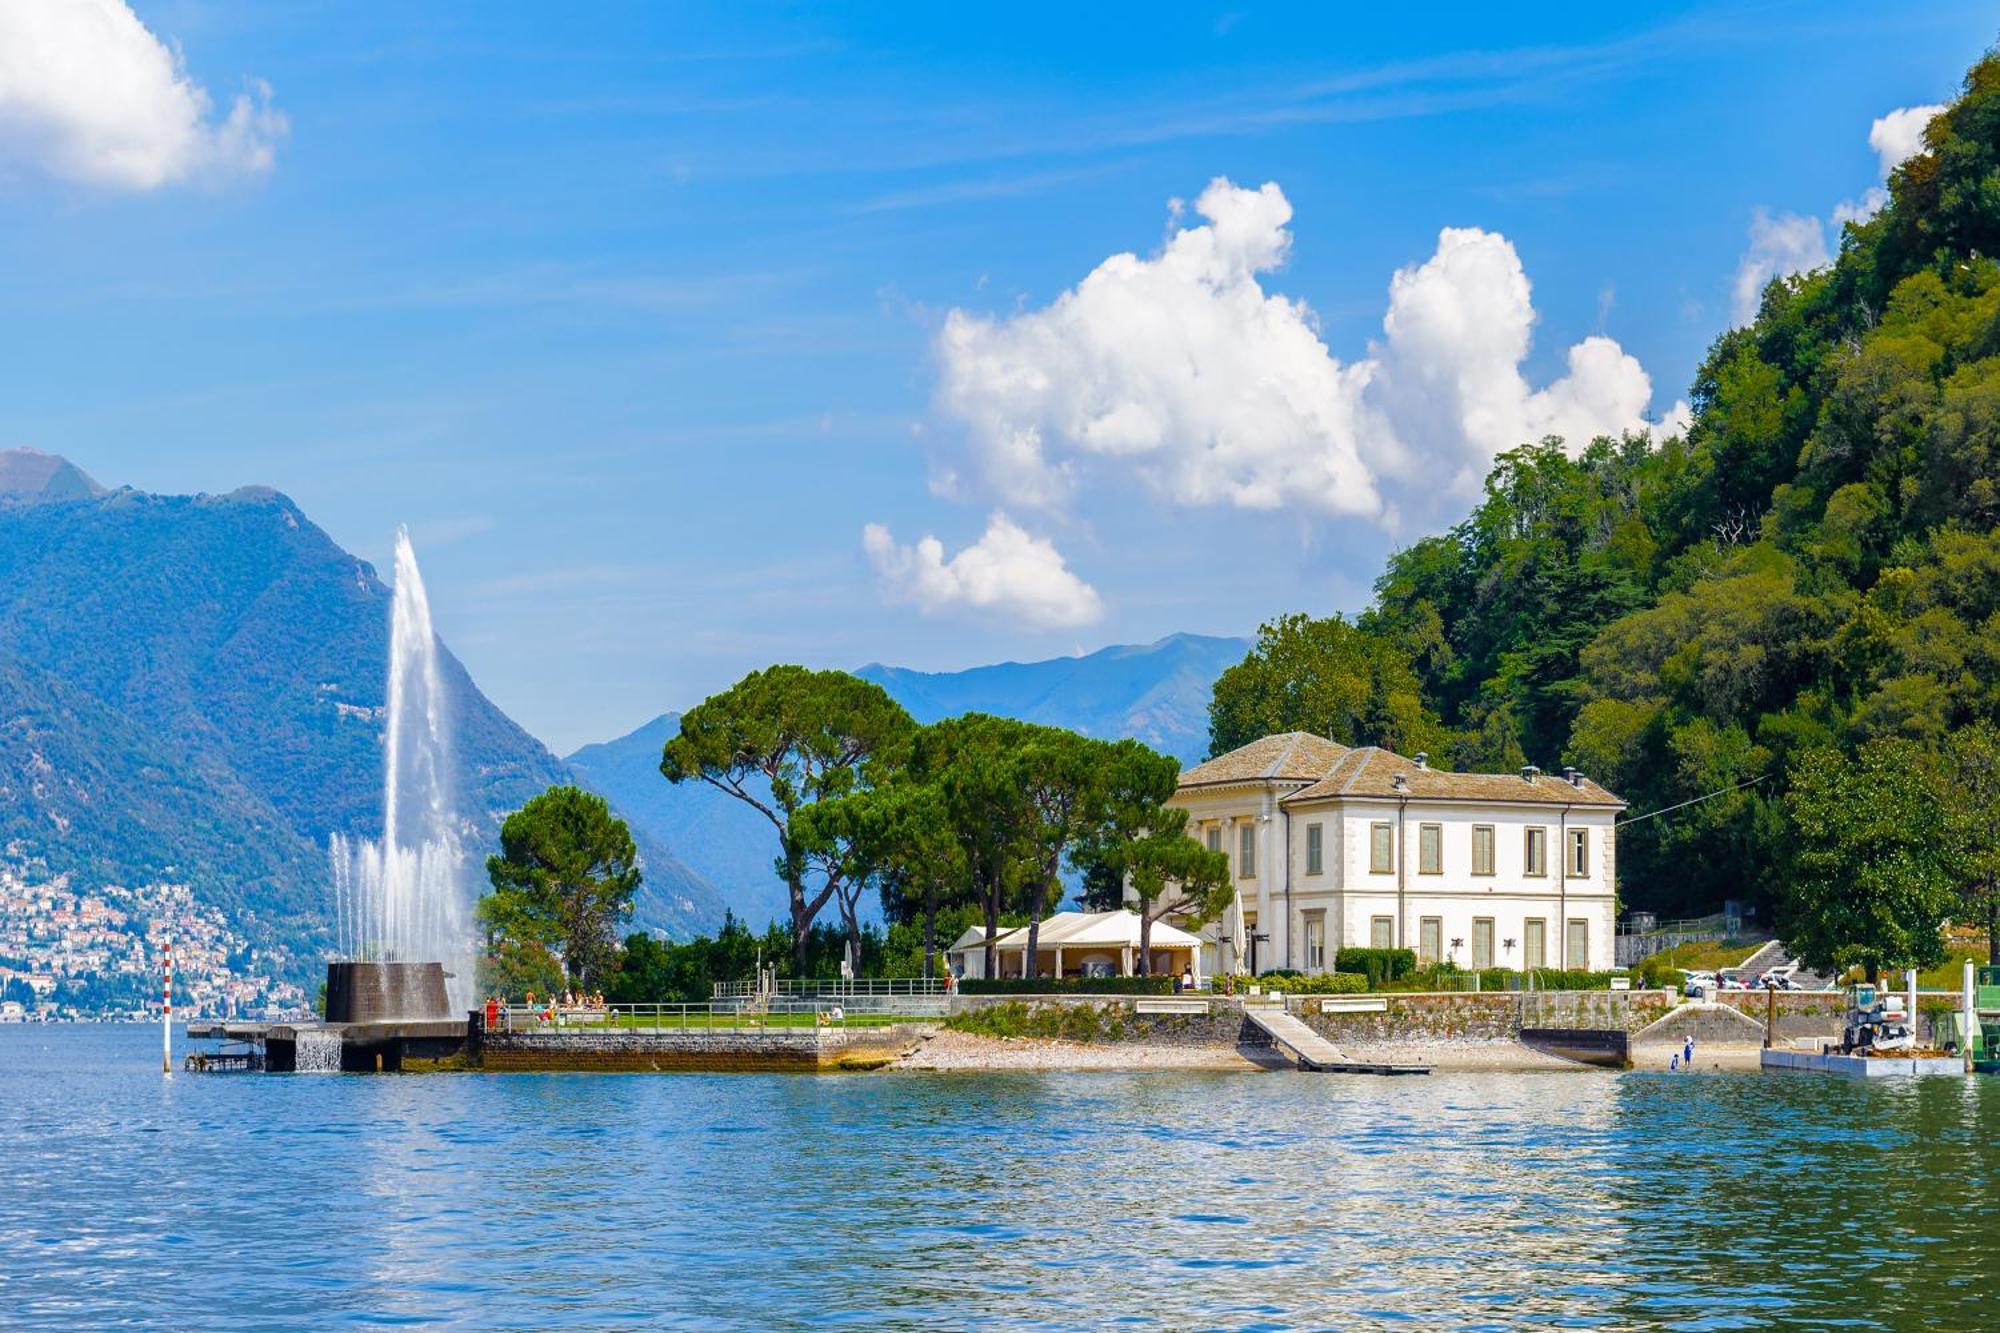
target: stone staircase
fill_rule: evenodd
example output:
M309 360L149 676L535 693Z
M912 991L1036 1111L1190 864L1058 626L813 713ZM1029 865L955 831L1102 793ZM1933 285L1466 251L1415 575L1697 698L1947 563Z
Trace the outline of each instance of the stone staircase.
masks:
M1782 968L1792 967L1795 982L1804 989L1823 989L1830 985L1829 979L1805 969L1786 948L1781 940L1773 939L1761 947L1733 971L1744 978L1754 990L1759 986L1764 973Z

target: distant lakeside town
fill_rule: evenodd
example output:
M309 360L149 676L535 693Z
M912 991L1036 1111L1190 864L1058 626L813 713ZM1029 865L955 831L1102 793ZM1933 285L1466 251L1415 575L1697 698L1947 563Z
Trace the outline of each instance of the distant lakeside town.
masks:
M299 985L279 979L291 961L256 948L229 927L220 911L197 902L192 887L181 883L77 887L73 874L48 874L33 864L0 865L0 1022L133 1020L159 1017L161 965L168 940L174 955L176 1016L199 1017L295 1017L308 1012L308 998Z

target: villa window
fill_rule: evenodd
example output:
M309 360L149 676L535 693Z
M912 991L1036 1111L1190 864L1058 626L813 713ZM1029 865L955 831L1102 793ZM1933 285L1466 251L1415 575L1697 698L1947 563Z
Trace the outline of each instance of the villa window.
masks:
M1385 949L1394 947L1394 919L1389 916L1374 916L1371 921L1370 944L1372 948Z
M1440 962L1442 955L1442 921L1440 917L1431 916L1420 918L1419 963L1427 966Z
M1419 833L1419 874L1442 875L1442 845L1443 825L1435 823L1420 824Z
M1311 823L1306 827L1306 875L1318 875L1323 873L1323 826L1318 823Z
M1392 832L1392 825L1386 822L1371 823L1371 858L1370 865L1371 873L1392 873L1394 869L1394 854Z
M1472 871L1473 875L1490 876L1495 875L1495 830L1493 825L1475 825L1472 829Z
M1570 877L1583 878L1589 876L1589 831L1585 829L1575 829L1568 832L1567 872Z
M1491 918L1475 918L1472 924L1472 966L1476 971L1494 967L1495 921Z
M1528 876L1543 876L1547 875L1546 854L1547 829L1543 827L1527 827L1525 831L1524 856L1524 874Z
M1567 950L1566 965L1571 971L1588 971L1588 922L1583 919L1571 919L1567 924Z
M1212 852L1222 852L1222 835L1220 827L1210 827L1206 832L1206 841L1207 849Z
M1305 969L1309 972L1323 972L1325 968L1325 915L1323 911L1314 911L1304 914Z
M1254 877L1256 873L1256 829L1254 824L1246 823L1239 828L1239 838L1238 876L1244 878Z
M1547 967L1547 924L1545 919L1526 919L1523 929L1523 967L1533 969Z

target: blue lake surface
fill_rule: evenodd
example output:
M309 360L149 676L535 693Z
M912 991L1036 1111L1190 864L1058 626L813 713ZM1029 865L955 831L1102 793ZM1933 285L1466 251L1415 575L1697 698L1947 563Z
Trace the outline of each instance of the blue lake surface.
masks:
M1387 1080L1294 1074L458 1075L159 1075L157 1028L0 1027L0 1326L247 1328L441 1324L486 1327L1292 1327L1975 1328L2000 1322L2000 1079L1936 1080L1886 1086L1798 1075L1462 1074Z

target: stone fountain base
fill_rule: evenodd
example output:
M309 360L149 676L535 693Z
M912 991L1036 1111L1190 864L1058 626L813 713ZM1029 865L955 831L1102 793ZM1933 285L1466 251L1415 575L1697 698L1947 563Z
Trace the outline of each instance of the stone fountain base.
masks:
M328 964L325 1021L330 1024L463 1019L463 1015L454 1015L449 1002L443 965L437 962L333 962Z
M406 1059L436 1061L463 1053L468 1023L465 1014L452 1014L441 962L333 962L327 966L326 1020L317 1024L269 1026L263 1035L265 1068L279 1072L334 1065L347 1073L401 1070Z

